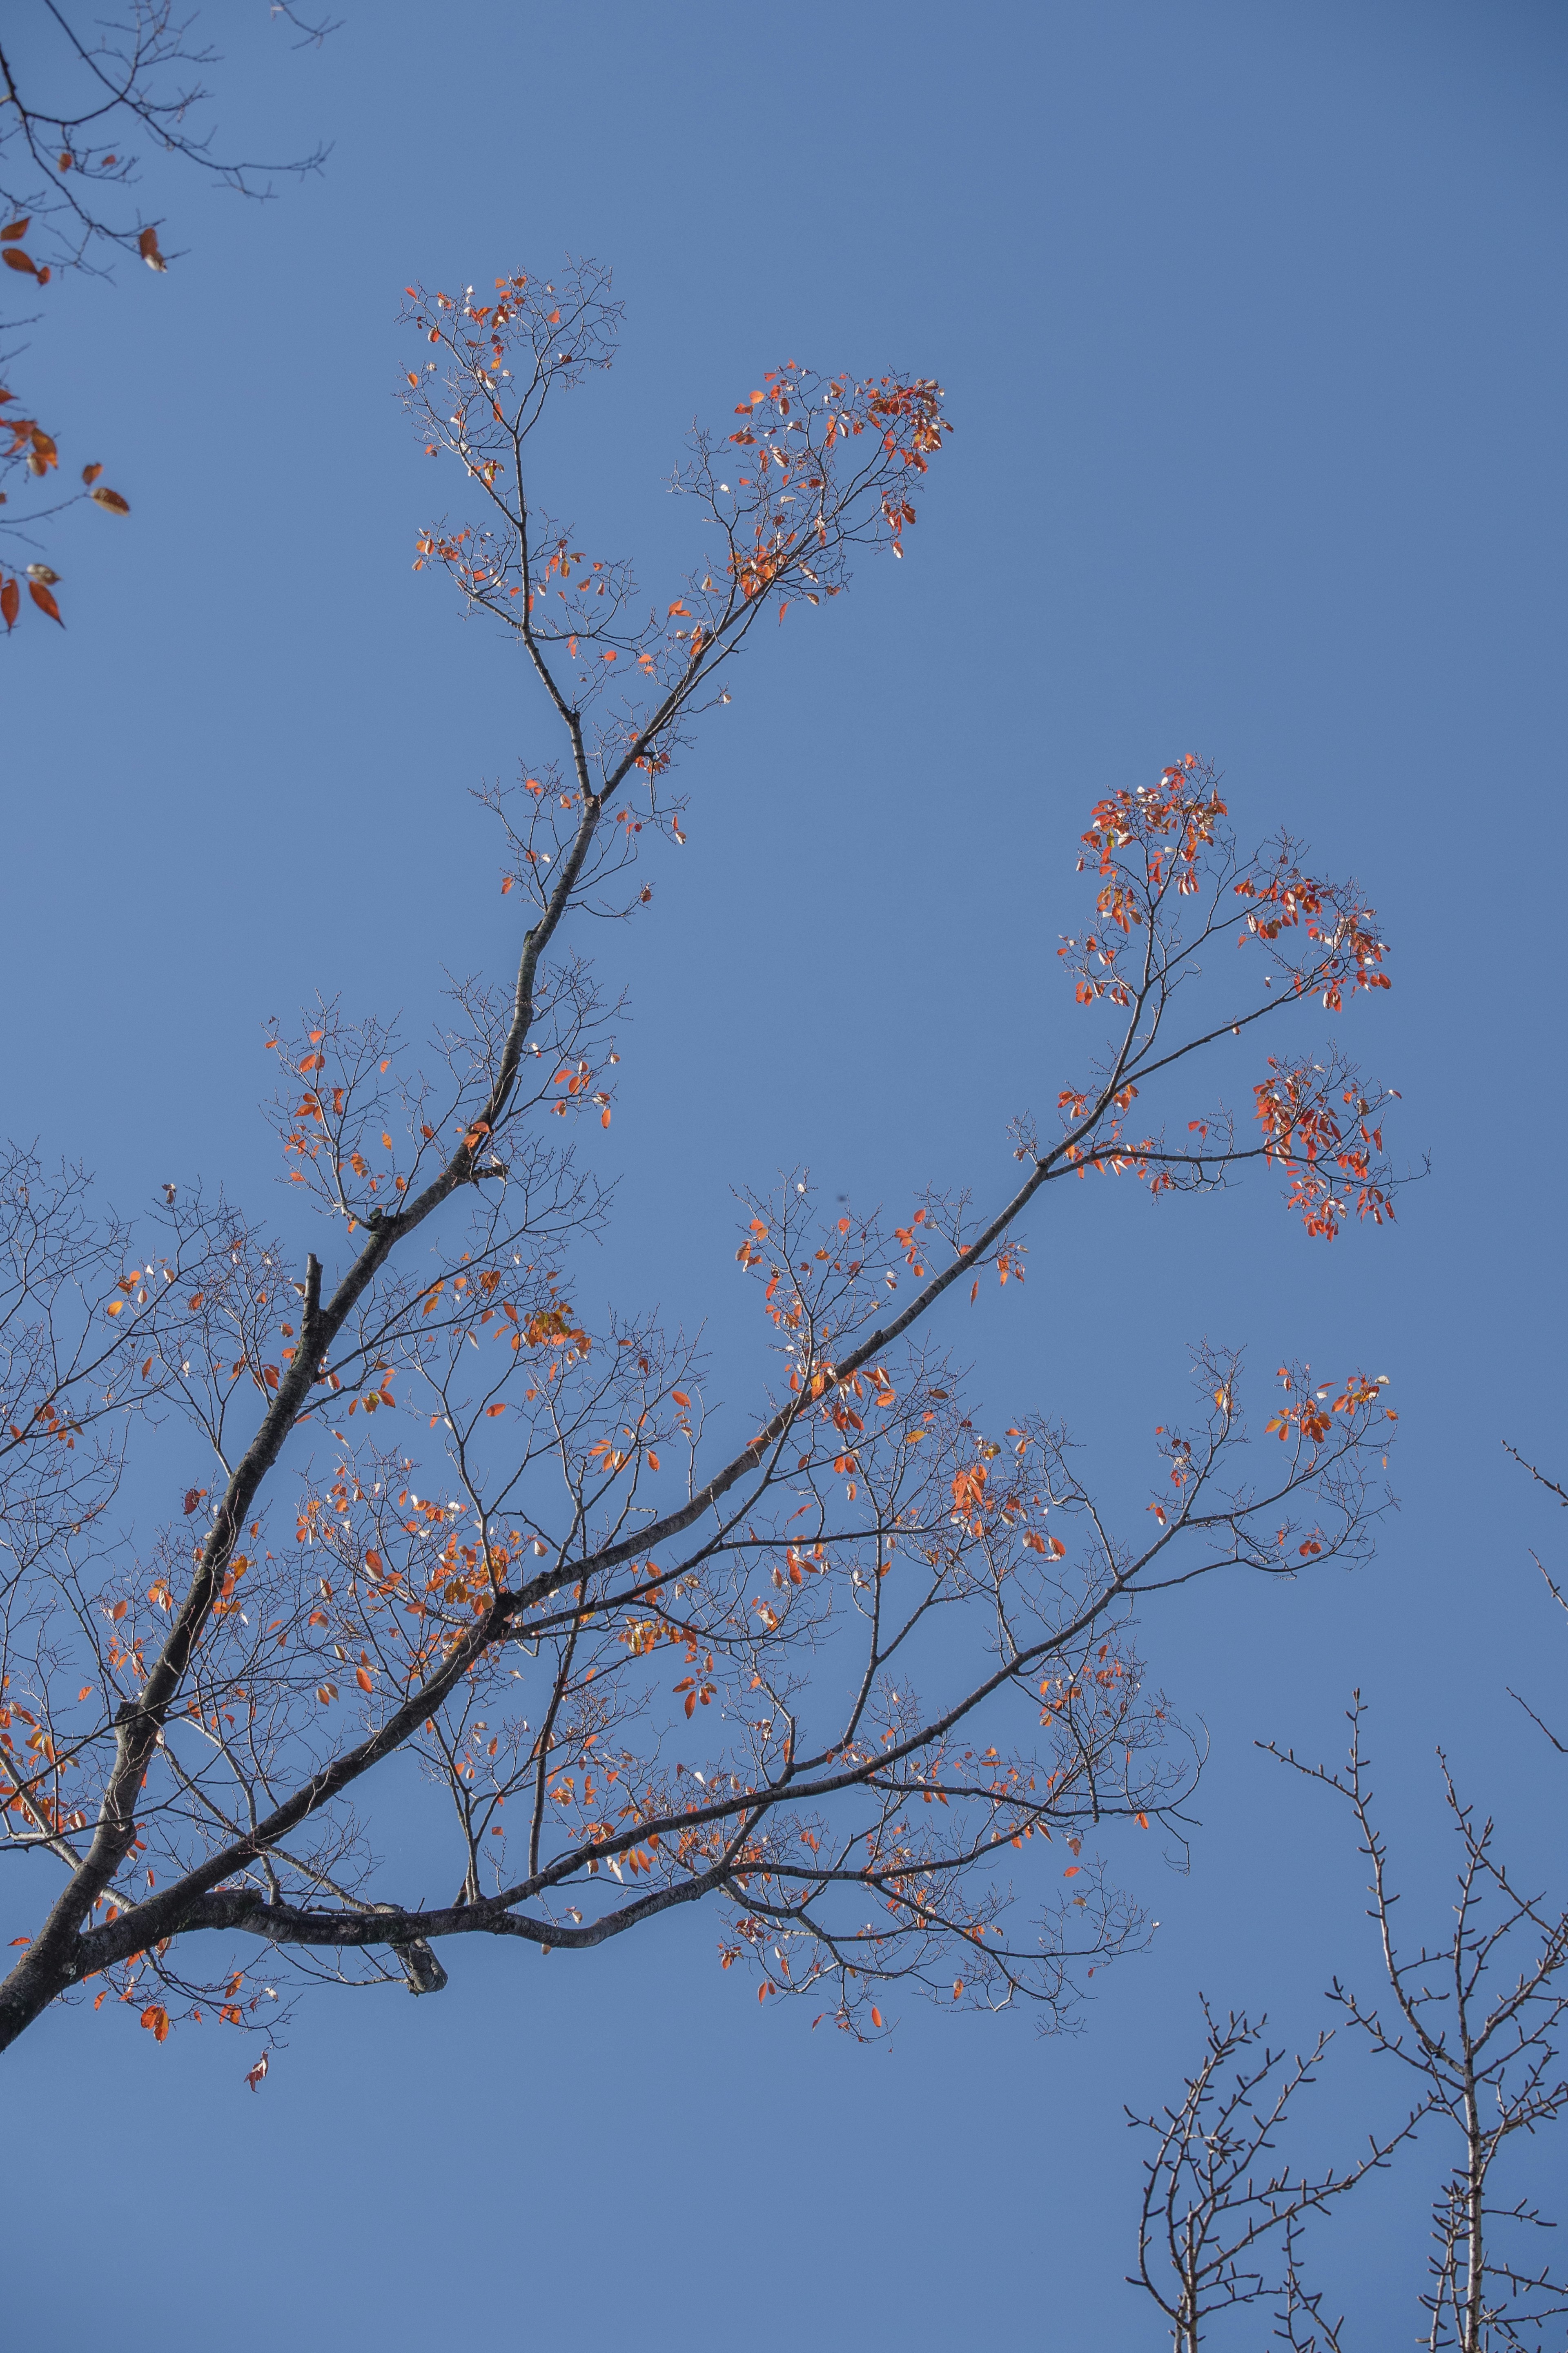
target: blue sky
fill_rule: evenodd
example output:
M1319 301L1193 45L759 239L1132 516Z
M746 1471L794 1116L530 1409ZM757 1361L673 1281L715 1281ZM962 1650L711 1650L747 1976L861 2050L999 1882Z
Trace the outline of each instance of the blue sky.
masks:
M5 2303L16 2336L75 2345L111 2320L123 2348L416 2344L454 2325L494 2343L795 2344L1137 2348L1162 2338L1129 2288L1136 2161L1121 2108L1166 2097L1196 2039L1196 1995L1268 2007L1282 2040L1310 2035L1331 1972L1373 1978L1360 1867L1343 1826L1256 1755L1261 1736L1330 1754L1358 1683L1415 1909L1447 1920L1433 1743L1545 1874L1560 1848L1561 1788L1504 1686L1549 1704L1563 1656L1528 1553L1561 1539L1500 1441L1561 1468L1560 1057L1566 21L1547 5L1136 5L735 11L349 3L324 52L294 56L258 0L211 8L222 138L255 152L335 142L325 174L262 208L149 174L172 269L58 289L26 371L69 464L101 459L133 517L83 516L54 550L69 631L34 619L7 650L5 1117L12 1134L84 1158L120 1207L199 1173L267 1211L264 1026L320 987L423 1029L447 967L507 965L512 932L471 787L544 742L515 664L410 559L437 492L394 400L405 281L460 283L586 251L612 262L628 314L622 359L564 412L548 500L656 584L690 554L662 483L693 413L716 417L779 360L938 375L957 424L901 566L870 563L836 609L773 634L689 759L690 847L658 869L655 913L601 951L633 994L623 1092L601 1165L622 1180L615 1232L585 1281L707 1326L726 1395L747 1398L765 1360L734 1275L731 1187L806 1162L826 1190L900 1205L928 1179L994 1191L1009 1170L1005 1120L1077 1078L1087 1044L1053 952L1080 909L1072 856L1089 801L1194 749L1217 761L1244 833L1288 823L1367 887L1393 947L1393 996L1346 1014L1342 1034L1402 1095L1395 1149L1434 1164L1390 1231L1310 1244L1265 1183L1197 1203L1090 1186L1035 1220L1029 1285L952 1324L989 1408L1064 1412L1113 1492L1204 1339L1389 1374L1402 1418L1395 1517L1371 1568L1269 1589L1210 1585L1145 1619L1150 1668L1212 1742L1191 1874L1119 1854L1163 1920L1152 1954L1114 1969L1074 2040L914 2010L887 2048L860 2051L717 1969L713 1922L688 1915L588 1958L462 1952L439 2002L364 1993L307 2003L260 2098L243 2094L237 2040L186 2030L160 2050L122 2016L50 2015L9 2059L6 2109L27 2220L13 2202ZM1427 2173L1415 2161L1334 2227L1324 2258L1367 2346L1413 2327ZM1343 2052L1319 2096L1323 2142L1357 2140L1390 2094ZM12 1862L0 1919L33 1919Z

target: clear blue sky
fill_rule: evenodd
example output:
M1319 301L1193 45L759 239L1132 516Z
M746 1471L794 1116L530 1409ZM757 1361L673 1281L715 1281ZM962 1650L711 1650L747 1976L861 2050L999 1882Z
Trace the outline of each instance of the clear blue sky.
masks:
M1366 885L1394 948L1393 997L1345 1016L1344 1035L1404 1094L1397 1145L1435 1163L1391 1232L1310 1244L1265 1185L1195 1205L1094 1187L1035 1222L1030 1287L952 1326L992 1405L1066 1412L1109 1489L1182 1386L1194 1339L1389 1374L1403 1418L1397 1517L1369 1571L1195 1592L1145 1620L1151 1670L1213 1740L1191 1876L1126 1855L1163 1923L1152 1955L1113 1970L1074 2042L914 2010L887 2049L860 2051L717 1969L713 1921L688 1915L588 1958L462 1951L439 2001L362 1993L308 2002L261 2097L245 2094L238 2038L187 2029L161 2050L123 2013L51 2015L7 2062L6 2325L17 2342L169 2352L465 2342L717 2348L1153 2348L1161 2333L1128 2287L1136 2165L1121 2105L1163 2098L1195 2042L1195 1995L1268 2005L1284 2039L1310 2034L1331 1970L1373 1981L1360 1868L1342 1827L1255 1755L1261 1736L1330 1753L1358 1682L1415 1905L1447 1918L1431 1747L1438 1737L1542 1875L1561 1858L1561 1792L1503 1685L1548 1704L1565 1657L1526 1549L1561 1543L1500 1440L1563 1466L1561 1185L1566 18L1559 6L1486 4L798 6L790 11L353 0L323 54L294 56L258 0L211 8L222 137L250 151L336 142L325 176L260 208L150 176L175 267L54 291L27 377L71 464L100 458L133 519L85 518L58 549L69 634L28 623L5 659L5 1110L12 1133L84 1157L121 1207L198 1171L264 1209L275 1171L260 1121L263 1024L319 987L423 1027L442 972L511 954L491 845L466 791L544 741L514 662L409 563L435 490L393 400L400 288L549 267L566 247L611 260L629 311L623 359L568 414L551 502L655 579L684 559L662 480L694 412L716 416L779 359L939 375L959 427L901 566L867 565L850 598L760 651L689 764L691 847L658 871L657 917L604 945L634 994L624 1094L603 1164L624 1176L615 1238L586 1280L709 1325L726 1394L746 1398L764 1362L734 1280L730 1187L805 1160L828 1189L898 1203L926 1179L999 1185L1009 1114L1074 1080L1082 1046L1052 950L1078 911L1071 855L1089 800L1193 748L1221 764L1244 830L1289 822ZM1426 2245L1419 2163L1330 2234L1361 2347L1403 2340ZM1321 2094L1324 2140L1355 2141L1389 2094L1349 2065ZM0 1885L7 1936L24 1870Z

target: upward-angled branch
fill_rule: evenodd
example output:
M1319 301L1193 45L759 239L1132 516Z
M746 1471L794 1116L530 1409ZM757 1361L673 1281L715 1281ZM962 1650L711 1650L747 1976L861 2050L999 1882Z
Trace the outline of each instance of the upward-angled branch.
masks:
M832 602L857 552L901 551L948 424L928 379L816 375L791 360L746 396L724 440L698 434L679 478L710 534L706 558L639 618L629 569L583 552L531 501L531 447L549 398L609 362L617 316L605 273L586 263L552 280L500 280L493 301L410 293L423 363L406 385L428 448L456 459L489 520L424 532L417 549L519 645L559 735L559 754L485 799L503 827L502 890L530 905L507 986L461 986L432 1071L416 1071L394 1030L321 1001L293 1039L276 1029L277 1125L290 1185L330 1235L299 1262L226 1206L170 1193L163 1248L121 1281L146 1322L110 1344L155 1400L187 1416L215 1466L146 1556L53 1536L14 1597L5 1704L30 1730L0 1734L13 1841L54 1855L64 1874L0 1996L0 2042L89 1979L132 2000L160 2038L181 2013L247 2018L245 1960L186 1965L204 1933L339 1963L390 1949L416 1990L441 1982L436 1939L483 1933L571 1950L626 1933L674 1904L719 1900L724 1966L749 1957L763 1993L811 1990L852 2031L880 2031L887 1987L993 2008L1026 1997L1060 2012L1079 1974L1140 1940L1144 1922L1091 1846L1115 1821L1182 1829L1195 1756L1137 1661L1130 1620L1140 1599L1231 1567L1275 1576L1366 1550L1393 1420L1381 1378L1320 1384L1285 1366L1258 1470L1247 1475L1237 1359L1200 1353L1195 1418L1154 1431L1156 1488L1137 1534L1118 1534L1079 1478L1062 1427L1026 1414L994 1438L975 1428L932 1333L963 1285L1025 1280L1023 1222L1050 1184L1122 1173L1157 1195L1220 1187L1252 1162L1277 1170L1312 1234L1390 1214L1379 1093L1333 1051L1283 1033L1386 983L1384 945L1355 889L1310 875L1289 841L1238 849L1214 775L1191 758L1095 807L1079 863L1093 867L1094 926L1063 946L1080 1004L1112 1019L1101 1061L1058 1095L1057 1133L1015 1125L1016 1178L984 1213L930 1193L900 1223L818 1214L803 1179L746 1200L736 1261L758 1291L773 1368L741 1426L705 1417L702 1359L639 1314L585 1309L569 1249L605 1212L569 1135L612 1121L616 1017L574 944L584 921L646 908L639 857L685 835L669 769L763 615ZM447 1788L456 1843L439 1902L374 1883L358 1813L402 1753ZM1248 1054L1260 1024L1279 1043L1252 1088L1253 1133L1184 1092L1194 1059ZM401 1414L440 1437L445 1461L420 1472ZM1239 927L1247 956L1205 977L1203 951Z
M1348 1804L1372 1871L1371 1907L1394 2014L1387 2018L1335 1978L1332 1996L1374 2054L1396 2061L1415 2078L1419 2115L1445 2122L1459 2143L1433 2203L1433 2251L1424 2295L1425 2345L1474 2353L1541 2343L1541 2332L1568 2311L1568 2284L1548 2265L1534 2266L1519 2253L1518 2232L1551 2226L1530 2197L1500 2190L1495 2179L1509 2155L1568 2110L1568 2077L1560 2073L1562 2031L1568 2016L1568 1914L1521 1883L1497 1853L1494 1829L1461 1797L1439 1752L1446 1808L1460 1850L1452 1930L1442 1941L1411 1950L1398 1936L1387 1846L1373 1813L1359 1693L1352 1707L1350 1759L1343 1772L1301 1765L1291 1753L1269 1752Z

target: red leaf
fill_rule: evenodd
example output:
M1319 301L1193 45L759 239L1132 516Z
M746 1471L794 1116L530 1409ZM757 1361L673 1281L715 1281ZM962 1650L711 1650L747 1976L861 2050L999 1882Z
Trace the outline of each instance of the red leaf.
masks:
M28 581L29 594L36 606L63 627L63 621L52 593L45 586L35 581Z
M8 578L0 588L0 617L4 617L8 634L13 628L19 612L19 586L16 578Z

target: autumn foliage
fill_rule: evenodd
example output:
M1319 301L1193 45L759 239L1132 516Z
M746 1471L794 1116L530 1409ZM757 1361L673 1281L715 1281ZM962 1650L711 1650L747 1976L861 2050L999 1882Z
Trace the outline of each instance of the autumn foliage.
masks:
M147 218L137 195L142 142L163 161L183 164L237 195L264 198L276 174L307 174L321 167L322 153L272 166L224 160L198 122L206 93L199 77L215 52L193 44L195 16L165 0L131 0L116 19L93 22L53 0L24 37L28 69L20 72L8 41L0 47L0 295L30 303L68 275L104 277L117 257L134 258L158 277L168 271L158 221ZM64 627L56 590L61 576L43 553L52 527L68 509L88 502L118 518L131 512L128 499L101 481L102 464L89 461L68 488L56 432L29 412L31 397L0 387L0 617L8 639L24 611L23 583L32 609ZM26 345L16 338L46 317L47 305L0 318L0 364L9 372ZM331 26L307 19L290 0L271 0L270 16L292 27L301 45L319 45Z
M1195 1757L1132 1643L1133 1608L1225 1565L1274 1576L1364 1552L1393 1420L1381 1380L1282 1368L1252 1455L1236 1358L1200 1352L1191 1405L1146 1436L1146 1495L1127 1522L1091 1494L1049 1409L984 1427L942 1350L950 1316L985 1282L1024 1282L1030 1205L1047 1186L1122 1176L1156 1196L1219 1188L1254 1164L1320 1238L1391 1214L1380 1092L1323 1039L1323 1022L1388 983L1373 912L1288 839L1240 847L1214 772L1190 757L1093 807L1079 848L1089 906L1060 954L1094 1037L1046 1125L1016 1124L1008 1185L984 1211L931 1192L893 1218L822 1212L804 1179L748 1196L732 1256L758 1311L746 1420L713 1412L701 1354L637 1309L601 1305L574 1250L606 1215L593 1150L616 1104L612 1010L576 944L587 918L647 907L646 860L685 839L671 767L765 618L772 662L795 655L795 623L847 591L856 557L905 553L951 428L935 383L779 364L690 444L676 480L695 521L693 567L647 601L626 564L533 504L531 445L552 400L610 360L618 314L605 273L587 264L549 282L515 273L486 295L408 292L405 394L423 443L476 501L473 520L422 530L413 555L521 649L555 744L489 798L519 942L513 974L458 991L435 1062L421 1067L394 1026L324 1001L268 1039L290 1213L280 1240L229 1204L169 1192L154 1239L92 1228L82 1189L16 1155L6 1181L9 1352L0 1455L7 1556L0 1787L6 1836L48 1855L58 1880L0 1994L0 2041L58 2000L126 2003L157 2040L196 2017L276 2032L289 1984L342 1970L438 1989L456 1938L482 1934L570 1954L694 1901L712 1906L719 1964L858 2035L881 2032L910 1993L967 2007L1068 2006L1083 1976L1143 1937L1143 1914L1110 1875L1108 1848L1174 1820ZM185 1419L195 1473L152 1547L127 1554L106 1533L122 1450L148 1411ZM388 1886L371 1862L376 1806L395 1806L399 1755L444 1793L452 1845L440 1890ZM1218 1091L1238 1071L1243 1117Z

